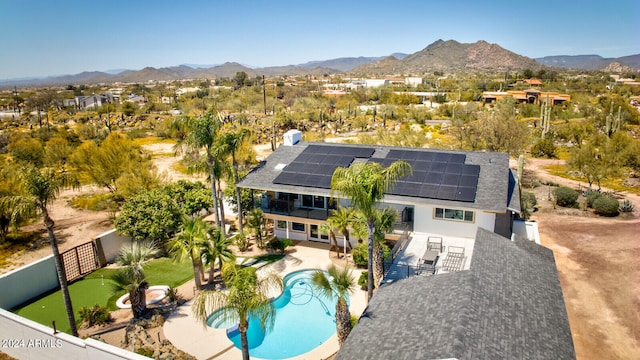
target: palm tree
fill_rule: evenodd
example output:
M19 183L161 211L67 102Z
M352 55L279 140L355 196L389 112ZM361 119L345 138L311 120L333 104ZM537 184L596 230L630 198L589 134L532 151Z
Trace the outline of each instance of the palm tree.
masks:
M21 179L25 189L25 195L21 195L7 196L2 198L2 204L0 207L12 209L11 217L13 221L23 218L34 212L41 213L46 228L51 246L57 275L72 335L78 336L74 312L71 299L68 288L66 273L59 250L57 239L54 232L54 222L49 213L49 206L57 196L63 188L77 186L77 180L70 173L56 171L52 169L41 169L32 168L25 170Z
M169 251L179 263L189 258L192 263L196 288L200 289L202 285L201 280L203 276L202 249L206 242L211 226L200 217L182 216L182 229L173 239L169 241L168 246Z
M212 226L209 232L201 251L202 251L205 262L209 267L209 284L213 283L214 277L214 267L217 260L220 271L222 274L222 267L224 263L235 261L235 256L230 248L233 243L233 238L227 238L219 228Z
M240 333L243 360L249 360L249 345L247 335L249 316L260 318L260 326L266 329L272 327L275 314L275 308L268 295L272 290L282 291L283 285L281 277L274 273L270 273L263 277L258 277L254 267L245 267L234 272L225 280L228 285L227 292L205 290L196 294L192 307L192 311L196 319L198 319L205 325L208 317L214 311L219 310L224 320L235 320L239 322L238 329Z
M348 293L352 293L355 287L355 280L348 269L339 269L333 265L328 269L328 278L324 271L315 272L312 279L314 285L326 298L337 298L335 315L336 319L336 328L338 340L341 347L352 329L349 308L346 299Z
M233 167L233 175L234 177L237 201L238 227L239 232L243 233L243 228L241 190L237 185L239 181L238 168L238 164L236 156L238 151L251 134L251 131L247 128L242 127L238 129L226 131L222 136L222 142L227 150L231 155Z
M186 133L182 139L176 144L176 149L190 151L192 156L196 154L203 148L205 151L206 162L211 184L214 213L216 224L221 228L223 220L219 215L219 205L218 196L216 188L216 176L215 171L217 162L215 152L218 147L219 135L219 131L222 123L219 116L214 116L210 111L201 117L195 119L191 118L186 118L182 120L186 125L180 127L186 129Z
M123 246L116 261L122 267L111 277L114 282L113 288L115 292L123 290L128 291L132 312L134 318L142 317L146 311L146 289L149 287L145 277L143 266L148 260L157 256L160 252L153 242L139 242L135 241L129 246Z
M373 258L374 282L376 287L379 285L384 275L384 257L383 250L385 239L385 235L392 230L394 224L397 218L397 212L389 207L377 210L375 216L375 236Z
M331 188L333 192L337 192L350 199L351 203L354 208L362 213L366 220L368 237L368 301L373 296L373 254L375 227L375 208L378 202L384 197L384 193L392 189L398 179L407 174L412 172L411 167L407 162L401 161L396 161L384 169L380 164L374 162L358 163L354 164L347 168L338 167L334 172L331 181Z
M259 208L254 208L248 212L247 217L247 226L255 232L256 236L256 242L259 248L264 248L265 245L263 237L264 226L263 211Z
M327 222L331 228L334 228L341 232L345 240L345 247L351 249L350 240L350 227L355 218L353 208L341 206L331 212L331 216L327 218ZM337 248L337 241L336 246ZM335 235L334 238L335 241Z

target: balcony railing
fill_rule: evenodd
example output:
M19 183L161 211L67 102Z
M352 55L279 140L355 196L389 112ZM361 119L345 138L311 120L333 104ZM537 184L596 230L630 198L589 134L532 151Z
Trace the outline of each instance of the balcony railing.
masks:
M275 199L271 199L267 204L263 202L261 208L264 213L271 214L279 214L294 217L321 220L326 220L330 215L331 209L319 209L304 207L295 207L294 201Z

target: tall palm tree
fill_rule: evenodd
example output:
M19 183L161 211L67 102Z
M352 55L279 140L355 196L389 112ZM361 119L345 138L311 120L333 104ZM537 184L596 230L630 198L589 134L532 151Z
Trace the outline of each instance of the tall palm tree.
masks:
M398 179L412 172L411 167L407 162L401 161L396 161L384 169L380 164L372 162L359 163L354 164L347 168L338 167L334 172L331 181L331 186L332 192L336 192L350 199L352 206L363 214L366 220L368 237L368 301L373 296L373 254L375 227L375 208L379 201L384 197L384 193L392 189Z
M205 324L210 314L219 309L224 320L235 320L239 322L238 329L240 333L243 360L249 360L249 346L247 332L249 324L248 320L250 316L259 318L261 327L266 328L271 328L274 320L275 308L268 295L273 290L282 291L283 285L281 277L273 272L259 278L254 267L247 267L236 270L234 274L225 280L228 286L226 292L205 290L197 293L192 306L192 311L195 317Z
M313 274L312 283L325 297L332 298L337 298L335 315L336 319L336 328L338 340L341 347L352 329L349 308L346 300L347 294L352 293L355 287L355 280L351 273L348 269L339 269L333 265L327 271L328 275L322 271L318 271Z
M222 123L219 116L214 116L211 111L196 119L190 118L183 119L184 124L178 127L185 130L186 132L176 145L176 149L186 151L196 158L199 151L204 149L205 153L205 159L210 179L215 220L217 225L222 228L224 219L219 216L219 205L218 196L216 188L216 177L215 170L217 161L215 154L219 140L219 133Z
M144 242L133 241L131 246L123 246L116 261L122 267L111 277L114 282L113 288L115 292L124 290L128 292L132 311L134 318L142 317L146 311L146 290L148 286L144 272L143 266L149 260L159 255L160 251L153 242L142 241Z
M25 189L25 195L21 195L7 196L2 198L2 208L11 208L13 212L11 216L12 220L23 218L34 211L38 213L42 216L48 235L53 255L57 275L72 335L78 336L74 312L71 299L68 288L66 273L58 247L58 242L54 232L54 222L50 215L49 206L58 195L63 188L77 186L77 179L69 173L57 171L48 168L42 169L31 168L24 171L21 181Z
M394 224L397 218L397 212L393 209L388 207L381 209L377 209L375 216L375 227L373 259L374 279L374 285L378 287L384 275L384 256L383 251L385 239L385 235L392 230Z
M251 134L251 130L242 126L240 128L228 130L222 134L222 142L231 156L232 160L234 181L236 185L235 187L236 191L238 215L238 229L241 234L243 231L243 220L241 194L241 190L237 185L239 181L237 154L238 151Z
M209 267L209 284L213 283L215 266L217 260L220 271L222 274L222 267L224 263L235 261L235 256L230 248L233 243L233 239L225 236L221 229L212 226L209 232L206 240L202 248L202 251L205 262Z
M173 257L180 263L189 257L192 263L196 288L200 289L202 285L203 270L202 255L202 247L205 245L211 226L200 217L182 216L182 230L172 239L168 243L168 248Z

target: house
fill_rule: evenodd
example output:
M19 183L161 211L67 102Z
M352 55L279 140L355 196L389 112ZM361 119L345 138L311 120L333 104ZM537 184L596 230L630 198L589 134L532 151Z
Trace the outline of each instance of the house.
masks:
M385 195L382 205L395 209L398 214L398 221L409 227L408 231L416 233L444 234L473 241L479 227L511 238L513 222L520 210L518 189L513 172L509 168L509 156L505 153L457 151L365 145L296 142L299 138L295 141L289 141L282 145L239 182L238 186L260 192L263 217L273 222L275 236L285 238L323 242L329 243L329 237L320 230L332 210L339 205L348 206L348 199L336 199L330 188L331 177L337 166L346 167L357 162L376 162L386 166L397 160L403 160L411 163L413 173L399 180L393 190ZM339 237L338 242L343 242L343 238Z
M404 81L405 85L413 87L417 87L419 85L423 84L423 78L421 77L408 77L404 79Z
M527 240L512 241L479 227L470 269L436 276L417 276L381 286L338 353L336 360L367 359L572 359L576 357L562 292L552 251Z
M95 109L109 103L113 103L115 100L113 95L109 93L104 93L102 94L94 94L87 96L76 96L74 100L75 106L79 109Z
M539 104L547 102L551 103L555 105L570 101L571 99L570 95L566 94L561 94L557 92L541 91L531 88L532 89L522 90L496 91L491 92L487 91L483 92L482 97L483 102L488 103L492 103L507 97L511 97L522 103Z

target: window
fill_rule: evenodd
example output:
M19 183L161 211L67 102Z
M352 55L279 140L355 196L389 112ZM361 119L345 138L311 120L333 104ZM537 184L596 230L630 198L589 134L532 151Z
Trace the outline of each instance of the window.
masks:
M292 222L292 230L296 231L300 231L302 232L306 231L306 228L304 223L302 223Z
M302 207L311 208L325 209L324 198L323 196L302 195Z
M440 208L435 208L434 213L434 218L450 220L462 221L467 222L474 222L474 212L465 210L454 209Z
M314 206L315 208L319 208L323 209L325 208L324 201L324 197L320 196L314 196Z
M276 222L276 226L278 229L285 230L287 229L287 222L283 220L277 220Z
M310 208L313 207L313 196L309 195L302 195L302 206Z
M318 225L312 224L310 226L310 238L327 240L330 238L329 237L328 233L323 233Z

